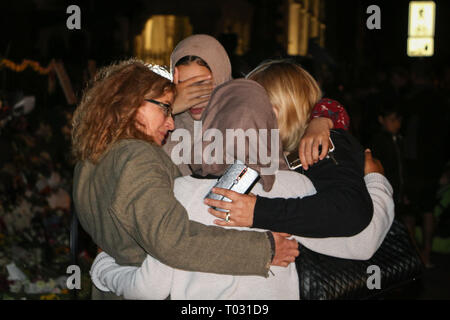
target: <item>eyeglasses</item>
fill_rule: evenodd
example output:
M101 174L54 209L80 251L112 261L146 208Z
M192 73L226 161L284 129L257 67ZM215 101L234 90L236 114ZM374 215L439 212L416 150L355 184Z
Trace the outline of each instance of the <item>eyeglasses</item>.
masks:
M170 104L168 104L152 99L145 99L143 100L157 105L162 108L166 117L172 116L172 108Z

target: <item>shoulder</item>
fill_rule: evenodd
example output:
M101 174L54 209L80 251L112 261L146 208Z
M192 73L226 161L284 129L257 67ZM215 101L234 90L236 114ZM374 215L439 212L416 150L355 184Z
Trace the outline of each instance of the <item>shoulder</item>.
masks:
M359 141L356 138L346 131L342 129L335 129L330 131L330 137L336 149L337 152L339 148L340 150L344 149L348 152L363 152L363 148Z
M360 144L358 140L346 131L341 129L340 129L330 131L330 137L335 149L332 153L332 157L325 159L314 165L306 173L309 178L311 174L318 172L322 174L328 173L331 169L331 172L339 171L347 175L349 170L353 172L358 172L358 175L363 175L364 165L364 153L362 145ZM325 170L327 168L330 170Z
M325 108L335 109L336 108L341 108L343 107L341 103L335 100L328 98L322 98L315 104L318 105L319 105Z
M340 129L349 130L350 118L344 107L338 101L327 98L323 98L317 102L312 111L311 117L317 117L324 116L329 118L333 121L335 129Z
M119 170L125 166L135 166L137 169L140 165L164 167L170 170L174 166L170 159L161 147L145 141L137 139L122 139L115 144L111 149L108 156L113 158L115 168Z
M143 157L141 156L150 157L159 157L164 153L161 147L146 141L141 140L137 139L122 139L115 144L111 149L111 151L116 157L120 158L124 158Z
M122 139L118 141L117 141L111 149L111 151L118 152L118 153L123 152L127 152L136 150L143 151L150 151L155 150L160 147L158 146L146 141L138 139Z

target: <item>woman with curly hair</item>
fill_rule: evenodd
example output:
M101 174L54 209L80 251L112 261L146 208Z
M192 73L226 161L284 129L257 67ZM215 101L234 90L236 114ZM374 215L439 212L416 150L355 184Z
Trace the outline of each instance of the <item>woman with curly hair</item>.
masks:
M185 208L176 200L173 190L175 178L181 174L161 147L168 132L174 129L171 107L175 88L169 80L153 72L142 62L132 59L102 69L88 87L74 115L72 136L73 142L73 153L77 161L74 173L73 199L81 225L90 235L95 243L120 264L140 265L148 253L170 267L196 271L240 275L253 275L267 277L270 265L287 266L298 254L297 245L294 241L286 239L287 234L231 230L205 225L189 220ZM94 292L93 296L112 298L116 296Z

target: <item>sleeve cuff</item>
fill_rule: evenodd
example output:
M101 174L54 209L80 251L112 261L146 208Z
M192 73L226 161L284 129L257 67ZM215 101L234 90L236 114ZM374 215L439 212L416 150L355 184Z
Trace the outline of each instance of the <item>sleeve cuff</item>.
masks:
M275 240L273 235L271 231L269 231L266 233L270 242L271 250L271 259L270 261L272 262L275 256Z
M104 285L103 284L101 280L101 273L104 268L112 263L115 263L114 259L106 253L104 252L100 252L96 257L92 265L89 274L90 272L91 279L94 285L100 290L106 292L110 292L109 288L108 288Z
M393 193L393 189L387 178L383 175L379 173L373 172L374 173L370 173L364 176L364 178L366 185L368 185L372 183L379 183L383 185L387 189L391 196Z

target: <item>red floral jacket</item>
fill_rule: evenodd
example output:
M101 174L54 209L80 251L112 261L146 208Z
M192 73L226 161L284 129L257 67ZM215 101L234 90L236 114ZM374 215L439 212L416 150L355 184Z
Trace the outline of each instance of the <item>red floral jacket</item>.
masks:
M341 129L348 130L350 123L350 119L348 114L343 106L337 101L330 99L326 98L322 98L314 107L311 115L311 119L318 117L326 117L332 120L334 124L334 129Z

